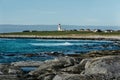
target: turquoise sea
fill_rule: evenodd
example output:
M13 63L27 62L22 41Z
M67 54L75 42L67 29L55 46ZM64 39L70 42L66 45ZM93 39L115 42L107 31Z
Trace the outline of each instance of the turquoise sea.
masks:
M101 41L97 40L70 40L66 39L68 40L56 39L58 40L54 39L13 39L1 38L0 41L0 63L7 63L19 61L24 61L31 60L38 61L42 61L50 59L53 59L54 57L46 55L44 55L44 53L49 52L58 52L66 54L71 54L75 53L77 54L81 53L85 53L96 50L119 50L120 48L120 46L113 41L99 40ZM37 56L32 56L34 57L30 56L32 57L24 56L27 54L37 54Z
M9 63L11 62L32 60L37 61L42 61L50 59L53 59L54 57L46 55L44 55L44 53L55 52L67 54L71 54L75 53L77 54L81 53L85 53L96 50L119 50L120 48L120 46L114 43L114 41L109 41L101 40L103 41L95 40L62 40L56 39L58 40L52 39L11 39L3 38L5 39L0 39L0 63ZM57 25L0 25L0 33L17 32L21 32L25 30L29 30L46 31L53 31L57 30ZM98 29L105 30L107 29L120 30L120 27L118 26L82 26L76 25L78 26L72 25L62 25L62 29L67 30L72 30L77 29L75 30L84 29L88 29L88 28L93 30L94 29ZM37 56L25 56L28 54L33 54L31 55L37 54Z

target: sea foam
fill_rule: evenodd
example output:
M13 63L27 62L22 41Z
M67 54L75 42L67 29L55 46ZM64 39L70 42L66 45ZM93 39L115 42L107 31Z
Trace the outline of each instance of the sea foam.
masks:
M65 43L28 43L35 46L67 46L74 45L74 44L67 42L63 42Z

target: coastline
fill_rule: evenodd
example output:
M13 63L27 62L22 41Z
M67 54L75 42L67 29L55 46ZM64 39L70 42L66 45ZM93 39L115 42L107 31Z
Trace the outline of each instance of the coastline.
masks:
M105 36L99 35L87 35L83 36L82 34L82 36L76 35L72 35L62 36L64 35L60 36L45 36L31 35L0 35L0 38L15 38L22 39L20 38L25 39L23 38L28 39L78 39L89 40L87 39L92 40L120 40L120 36L119 35L117 36L113 36L111 35L112 36L107 36L103 35Z
M38 61L21 61L9 63L4 63L0 64L0 80L39 80L78 80L105 80L103 79L109 80L113 79L115 80L119 80L120 76L120 63L119 65L120 59L120 50L110 50L106 51L93 51L86 54L70 54L66 55L58 54L57 52L57 56L55 53L48 53L48 55L55 56L57 57L54 59L43 61L44 62ZM102 36L98 35L84 36L78 36L74 35L70 36L45 36L27 35L0 35L0 38L8 38L12 39L16 38L21 39L83 39L88 40L86 39L93 40L114 40L112 41L119 40L120 42L120 36ZM35 56L39 56L30 54L28 55L24 55L28 57ZM15 55L9 55L12 57Z

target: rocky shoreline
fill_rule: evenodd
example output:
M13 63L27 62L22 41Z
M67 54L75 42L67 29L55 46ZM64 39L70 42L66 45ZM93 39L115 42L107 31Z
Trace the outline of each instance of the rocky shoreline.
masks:
M0 64L0 80L120 80L120 50L113 50L109 51L109 50L107 51L93 51L86 54L75 54L63 55L61 56L60 54L58 55L55 54L55 56L59 56L58 57L52 60L48 60L43 62L37 61L29 61L15 62L7 64ZM26 69L32 68L32 69L25 71L24 68L28 68ZM54 55L53 53L52 55Z

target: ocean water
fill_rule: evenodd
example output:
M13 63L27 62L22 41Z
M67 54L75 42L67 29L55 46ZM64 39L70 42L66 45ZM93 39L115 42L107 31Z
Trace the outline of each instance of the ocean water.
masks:
M82 53L86 53L90 51L99 50L119 50L120 48L120 46L114 43L114 41L110 41L100 40L102 41L96 40L68 40L56 39L58 40L54 39L13 39L1 38L0 41L0 63L7 63L19 61L26 61L30 60L37 61L42 61L50 59L53 59L54 57L46 55L43 54L46 52L61 52L65 54L71 54L75 53L77 54ZM41 54L42 52L42 55L30 57L24 55L28 54Z
M0 25L0 33L15 32L21 32L25 30L31 30L46 31L53 31L57 30L57 25ZM108 30L106 29L111 30L109 29L116 30L120 30L120 26L86 26L72 25L62 25L62 29L66 30L70 30L77 29L77 30L84 29L91 29L91 30L95 29Z

